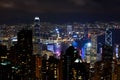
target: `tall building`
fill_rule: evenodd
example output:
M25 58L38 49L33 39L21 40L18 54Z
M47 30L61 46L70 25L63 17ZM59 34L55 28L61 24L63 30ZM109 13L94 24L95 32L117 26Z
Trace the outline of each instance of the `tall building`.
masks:
M57 60L54 56L50 56L49 60L48 58L47 60L47 56L46 53L43 57L42 62L41 72L41 76L42 80L49 80L47 79L52 80L59 80L58 66L59 60L58 62L58 58Z
M111 31L108 29L106 29L105 34L105 44L108 45L112 46L112 31Z
M91 49L90 53L91 51L90 58L91 58L90 61L90 67L94 67L94 63L96 62L97 48L97 35L93 34L91 34L91 42L92 46Z
M72 25L67 25L67 34L72 34Z
M10 45L9 42L9 30L7 25L2 25L4 26L0 26L0 34L1 32L0 37L0 43L7 46L8 49Z
M23 80L29 79L27 80L32 79L36 78L35 77L35 57L32 55L33 51L32 35L32 30L23 30L25 29L21 30L22 31L18 32L17 36L18 38L17 46L16 44L17 49L15 53L16 53L15 57L16 55L16 59L15 63L17 60L17 63L12 66L14 67L18 66L16 67L18 68L15 72L16 75L19 76L20 79L25 79ZM16 78L14 79L19 79L15 76ZM19 73L18 71L19 69Z
M3 45L0 44L0 52L1 50L0 55L0 80L10 80L11 70L11 62L9 61L7 51L8 53L7 48L7 46Z
M38 55L36 55L36 61L35 59L36 64L35 62L36 66L35 64L36 68L36 73L35 71L36 75L36 79L41 79L41 73L42 61L42 57L41 57Z
M33 35L34 36L33 39L34 48L33 46L34 50L33 54L40 54L39 51L41 50L40 47L40 18L39 17L35 17L34 20L34 22Z
M73 63L72 65L73 61L74 52L74 48L75 47L71 46L66 50L66 52L63 59L64 60L62 64L63 65L62 69L63 67L62 71L63 69L63 74L62 79L65 80L72 80L72 76L73 77L71 73L72 73L72 67Z
M29 54L32 54L33 46L32 42L33 44L32 39L32 30L23 30L25 29L21 30L22 31L18 32L17 36L18 42L17 43L19 47L22 47L19 49L26 49L26 51L29 51Z
M103 45L102 48L102 60L105 61L112 61L113 57L113 50L112 46L107 45Z

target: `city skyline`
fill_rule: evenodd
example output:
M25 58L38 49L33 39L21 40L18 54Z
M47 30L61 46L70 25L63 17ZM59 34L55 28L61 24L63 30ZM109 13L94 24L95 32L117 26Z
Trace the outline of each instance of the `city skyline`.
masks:
M45 80L49 79L52 80L80 80L82 79L87 80L91 79L92 80L106 79L113 80L117 79L119 80L120 68L119 64L120 54L119 56L120 52L119 42L114 45L114 41L119 41L118 37L120 30L119 31L120 28L119 23L98 23L100 22L93 24L89 23L83 24L77 23L60 25L48 23L40 23L39 17L35 17L34 21L34 25L32 24L29 25L25 24L9 26L10 25L1 25L0 30L1 34L0 37L1 43L0 47L0 51L2 51L0 55L0 70L1 68L0 75L0 79L3 80L14 80L18 79L23 80L31 79L32 80L36 80L40 79ZM103 46L101 40L102 39L103 40L104 37ZM113 32L109 29L115 30ZM96 46L100 44L100 47ZM101 37L100 39L97 37ZM97 41L97 40L97 39L101 41Z
M118 0L113 0L115 1L109 0L110 1L100 0L101 1L95 0L52 0L54 1L44 0L46 1L42 0L38 1L39 0L29 0L31 1L25 0L20 0L22 1L14 0L11 1L7 0L1 0L0 3L0 8L1 12L0 19L0 24L5 24L5 23L9 24L22 23L30 23L32 22L34 17L37 16L39 16L40 17L42 22L49 22L58 23L75 22L93 22L97 21L106 22L115 21L119 22L120 21L119 16L120 18L119 12L120 14L120 4L119 6L120 1Z
M119 36L120 32L120 1L118 0L78 0L0 0L0 40L0 80L49 80L106 80L120 80L120 40Z

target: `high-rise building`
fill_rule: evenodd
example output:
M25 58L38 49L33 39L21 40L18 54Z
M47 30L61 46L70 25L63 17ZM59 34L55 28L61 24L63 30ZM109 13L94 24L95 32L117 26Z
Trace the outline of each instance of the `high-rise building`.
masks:
M57 60L54 56L50 56L50 57L47 61L47 57L46 53L43 57L42 62L41 72L41 76L42 80L49 80L47 79L52 80L59 80L58 66L59 60L58 62L58 58Z
M0 80L10 80L11 68L11 62L9 61L7 51L8 53L7 48L7 46L3 45L0 44L0 52L1 50L0 55Z
M33 54L39 54L40 48L40 18L39 17L35 17L34 19L34 23L33 34L34 38L33 36L33 40L34 48L33 46L34 51Z
M112 31L111 31L107 28L105 32L105 44L108 45L112 46Z
M67 25L67 34L72 34L72 25Z
M96 58L97 52L97 34L95 33L90 33L91 43L90 56L90 66L91 68L94 67L94 64L96 61L97 56Z
M62 56L62 62L61 66L62 70L61 72L64 72L61 74L63 75L59 77L63 80L84 80L82 79L87 80L88 80L88 78L89 74L88 76L87 65L86 67L87 64L83 62L83 61L80 55L79 54L79 50L74 48L75 47L71 46L66 50L66 54Z
M113 50L112 46L107 45L103 45L102 48L102 60L105 61L112 61L113 57Z
M36 79L41 79L42 78L41 75L42 77L41 73L42 61L42 57L41 57L38 55L36 55L36 62L35 60L36 64L35 62L36 66L35 64L36 68L36 73L35 71L36 75Z
M17 35L18 39L17 45L18 49L17 47L17 53L16 51L17 55L16 53L17 59L15 60L19 63L16 64L19 66L19 73L16 72L16 74L19 74L19 77L22 79L34 79L35 77L35 56L32 55L33 51L32 35L32 30L23 30L25 29L21 30L20 33L19 31Z

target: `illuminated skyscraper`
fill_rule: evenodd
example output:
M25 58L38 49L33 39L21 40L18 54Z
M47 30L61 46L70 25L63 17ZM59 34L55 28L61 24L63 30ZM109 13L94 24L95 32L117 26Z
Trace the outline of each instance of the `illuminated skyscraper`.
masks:
M109 30L109 28L107 28L105 34L105 44L108 45L112 46L112 31Z
M39 54L40 48L40 21L39 17L35 17L34 20L34 27L33 31L34 35L33 33L34 39L33 43L34 45L34 54Z
M67 34L72 34L72 25L67 25Z
M91 34L91 39L92 45L91 49L90 53L91 51L90 58L90 67L94 68L92 67L94 67L94 63L96 62L97 48L97 34Z

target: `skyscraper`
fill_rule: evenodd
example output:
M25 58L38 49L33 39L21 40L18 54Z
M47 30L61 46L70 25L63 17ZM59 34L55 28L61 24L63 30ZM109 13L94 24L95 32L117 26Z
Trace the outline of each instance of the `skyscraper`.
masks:
M34 20L34 26L33 33L34 39L33 43L34 45L34 49L33 47L34 51L33 54L39 54L40 48L40 18L39 17L35 17Z
M35 79L35 57L32 55L33 51L32 35L32 30L23 29L21 30L17 33L17 39L18 39L16 44L12 46L8 52L9 52L9 54L8 58L10 61L11 65L10 70L11 70L11 74L9 75L9 79L12 80L10 79L14 80L21 79L19 80L23 79L24 80L29 79L27 80L32 79L32 80ZM5 76L7 76L6 74ZM5 78L4 80L6 80Z
M67 25L67 34L72 34L72 25Z
M105 61L112 61L113 57L113 47L109 45L103 45L102 48L102 60Z
M32 30L23 30L25 29L21 30L20 33L19 31L17 35L18 39L17 45L18 49L17 47L17 53L16 51L17 55L16 53L17 58L16 61L17 61L17 65L19 65L20 69L19 68L20 71L19 76L23 79L31 79L35 78L35 59L33 55L32 56L33 50L32 35Z

